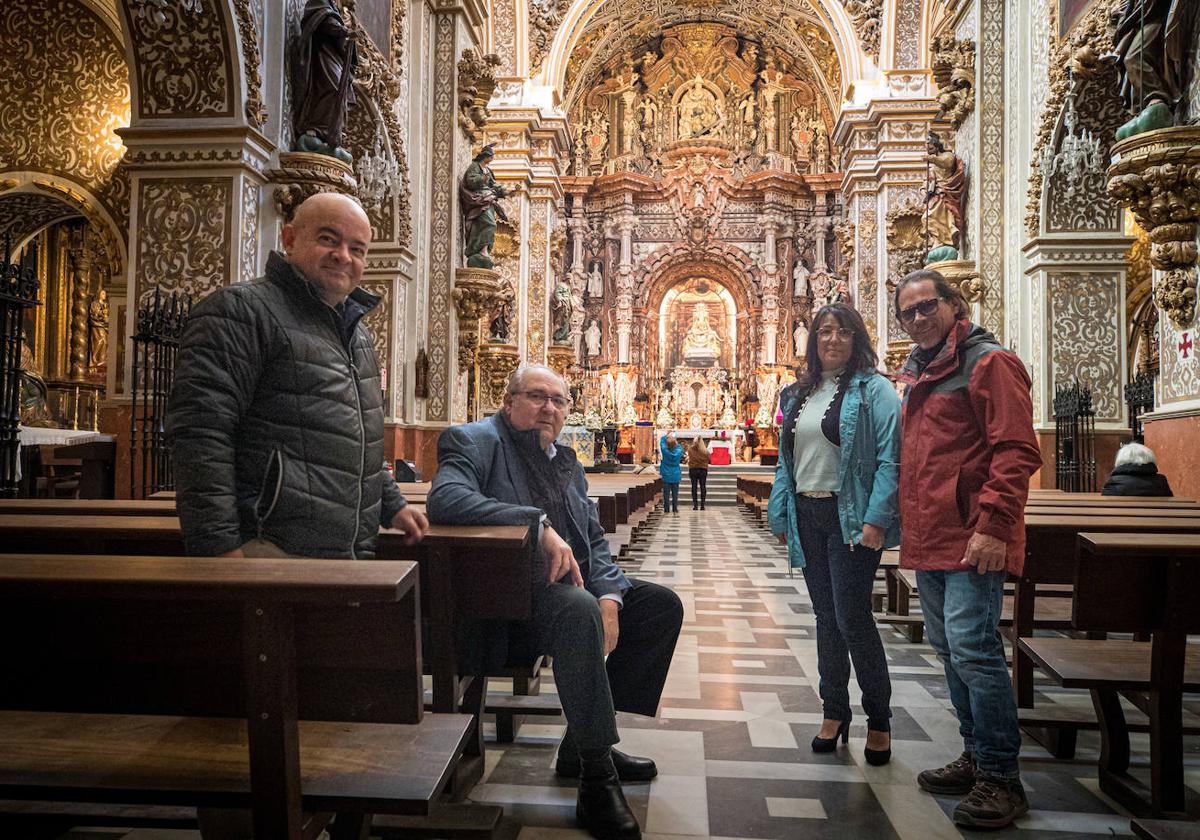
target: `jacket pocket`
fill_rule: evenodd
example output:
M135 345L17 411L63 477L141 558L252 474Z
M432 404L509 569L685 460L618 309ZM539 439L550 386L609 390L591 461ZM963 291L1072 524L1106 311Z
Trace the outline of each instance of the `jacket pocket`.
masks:
M283 488L284 470L284 457L280 448L274 448L268 459L262 484L255 507L260 533L264 523L268 520L276 508Z

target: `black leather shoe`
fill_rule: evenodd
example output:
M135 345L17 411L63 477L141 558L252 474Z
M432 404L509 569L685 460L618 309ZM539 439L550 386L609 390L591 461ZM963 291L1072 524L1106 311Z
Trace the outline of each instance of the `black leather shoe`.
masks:
M617 778L610 776L606 778L580 778L576 810L576 818L579 826L601 840L641 840L641 830L629 807Z
M839 737L844 745L848 742L849 721L843 721L840 725L833 738L823 738L818 735L813 738L811 748L814 753L826 753L835 751Z
M612 761L620 780L624 782L642 782L651 780L657 776L656 764L652 759L628 755L612 748ZM563 754L574 752L573 748L560 748L555 767L556 775L573 778L580 777L581 765L577 753L572 756Z

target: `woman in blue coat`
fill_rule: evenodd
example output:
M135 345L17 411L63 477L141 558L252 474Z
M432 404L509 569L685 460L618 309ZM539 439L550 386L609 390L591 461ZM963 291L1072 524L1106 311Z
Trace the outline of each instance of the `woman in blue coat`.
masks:
M811 746L816 753L834 751L839 737L845 744L851 717L848 688L851 660L862 692L862 705L868 719L865 759L876 766L890 761L890 682L883 646L872 617L871 593L882 550L899 545L898 492L900 401L891 383L876 371L877 358L861 316L852 307L836 302L818 310L807 345L807 370L798 373L798 381L780 392L780 410L783 415L778 465L769 503L769 527L788 548L790 565L802 568L816 618L818 665L824 721Z
M679 487L681 480L681 460L684 454L684 447L677 442L674 433L669 433L660 440L661 459L660 464L660 473L664 486L664 512L671 512L678 513L678 501Z

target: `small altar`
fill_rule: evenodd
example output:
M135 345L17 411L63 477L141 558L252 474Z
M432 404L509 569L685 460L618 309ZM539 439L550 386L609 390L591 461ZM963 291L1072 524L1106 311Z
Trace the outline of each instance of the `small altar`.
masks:
M654 429L656 453L661 445L661 439L672 432L678 441L686 447L696 438L704 439L709 449L711 458L710 465L715 466L727 465L737 462L737 454L742 448L740 439L743 435L743 431L737 428L725 429Z

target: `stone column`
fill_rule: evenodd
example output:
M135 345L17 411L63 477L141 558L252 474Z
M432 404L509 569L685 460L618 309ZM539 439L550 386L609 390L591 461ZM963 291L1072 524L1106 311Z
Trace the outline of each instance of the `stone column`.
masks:
M761 219L765 234L764 270L762 280L762 324L759 363L763 365L774 365L776 361L776 349L780 317L779 298L779 288L780 282L777 258L776 237L781 221L772 213Z
M631 215L626 214L618 219L617 226L620 236L620 259L616 283L617 287L616 314L618 345L618 364L631 364L631 340L633 321L632 234L633 222Z

